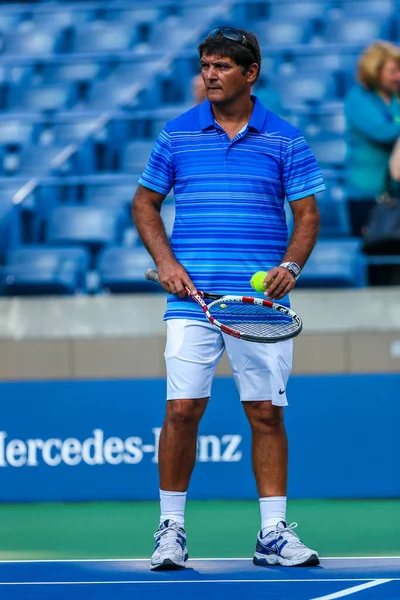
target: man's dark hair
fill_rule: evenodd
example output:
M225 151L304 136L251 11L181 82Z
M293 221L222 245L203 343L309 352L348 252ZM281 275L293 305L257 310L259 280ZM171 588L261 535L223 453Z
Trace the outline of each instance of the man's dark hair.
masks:
M232 59L241 68L244 75L253 63L257 63L259 68L255 82L257 81L260 74L262 57L259 44L256 35L241 29L237 29L246 39L246 43L237 42L226 38L221 34L217 34L212 37L206 38L198 47L200 59L203 55L208 56L215 55Z

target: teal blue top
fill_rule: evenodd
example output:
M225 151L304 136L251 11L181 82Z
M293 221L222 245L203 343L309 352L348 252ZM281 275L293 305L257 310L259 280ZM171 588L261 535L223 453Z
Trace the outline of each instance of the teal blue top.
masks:
M400 97L393 97L391 104L387 105L384 101L375 91L371 91L358 84L349 93L345 102L345 108L347 143L346 174L347 181L346 188L346 196L353 199L378 196L385 191L389 160L394 145L400 134ZM391 185L391 192L400 191L400 185L393 181Z

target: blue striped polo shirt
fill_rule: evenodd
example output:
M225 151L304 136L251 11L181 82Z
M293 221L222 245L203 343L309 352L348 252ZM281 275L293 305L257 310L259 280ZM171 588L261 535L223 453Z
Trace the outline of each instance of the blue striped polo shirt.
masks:
M177 259L185 268L198 289L221 294L264 296L253 291L249 281L254 272L269 269L280 264L287 248L287 229L284 206L285 197L291 202L324 190L323 180L315 158L300 132L290 124L264 107L258 99L252 96L254 107L248 125L231 140L215 120L208 100L167 123L156 142L146 168L139 180L140 185L166 195L174 189L176 215L171 240L171 247ZM199 319L201 311L193 300L168 295L165 319L176 318ZM286 297L280 302L288 306L290 300Z

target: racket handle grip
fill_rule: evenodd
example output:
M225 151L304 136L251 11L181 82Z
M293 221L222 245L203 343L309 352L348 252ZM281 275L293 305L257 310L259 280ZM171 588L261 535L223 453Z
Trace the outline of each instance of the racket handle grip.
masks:
M160 283L160 280L159 275L157 270L153 269L147 269L145 272L145 279L158 283Z

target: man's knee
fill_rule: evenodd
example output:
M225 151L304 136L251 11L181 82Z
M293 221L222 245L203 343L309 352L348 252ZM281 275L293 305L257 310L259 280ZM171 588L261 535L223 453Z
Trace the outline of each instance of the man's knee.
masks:
M283 407L273 405L271 401L260 401L258 402L246 402L244 407L252 429L254 430L267 431L273 431L283 427Z
M207 399L186 399L182 400L178 399L176 400L169 400L167 403L166 418L166 422L175 428L183 428L192 426L198 424L205 410Z

